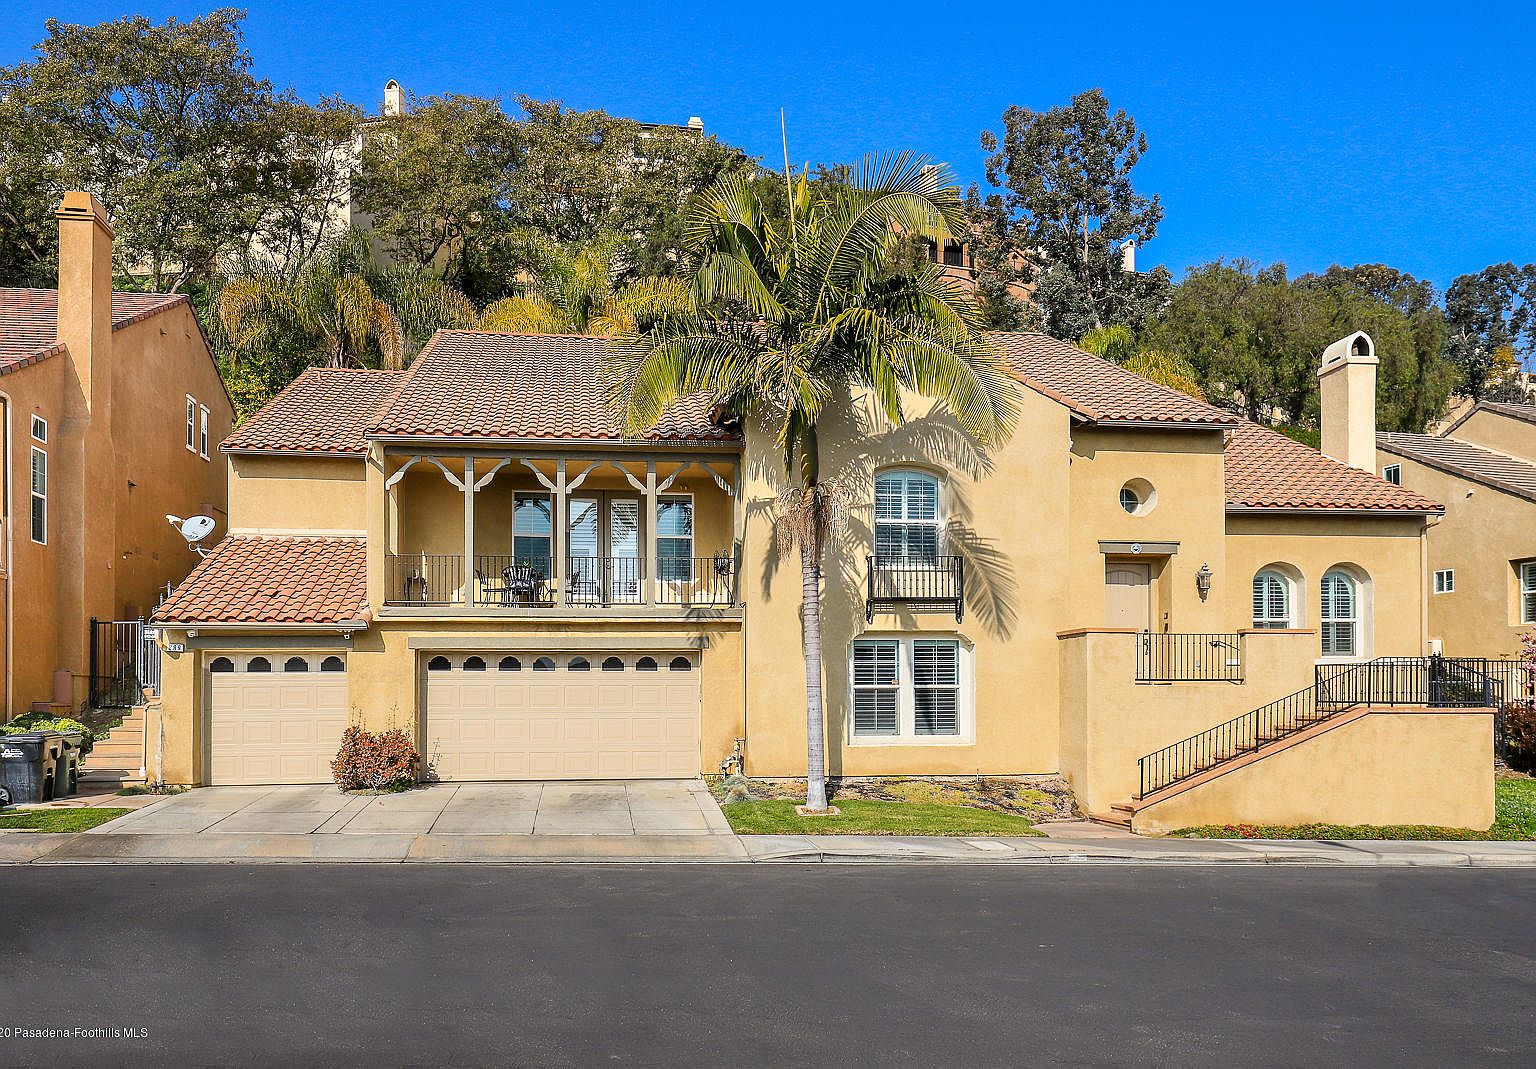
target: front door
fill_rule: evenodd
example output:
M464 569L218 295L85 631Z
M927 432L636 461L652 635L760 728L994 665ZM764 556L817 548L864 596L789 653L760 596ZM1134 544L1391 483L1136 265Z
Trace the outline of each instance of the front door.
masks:
M1106 627L1123 628L1139 631L1149 631L1151 622L1151 565L1143 563L1107 562L1106 567Z

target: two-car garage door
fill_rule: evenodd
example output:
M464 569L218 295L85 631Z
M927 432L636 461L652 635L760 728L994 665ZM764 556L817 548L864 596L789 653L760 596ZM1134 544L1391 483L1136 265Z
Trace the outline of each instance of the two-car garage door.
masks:
M442 780L656 778L693 777L699 773L700 673L696 654L660 653L498 653L490 654L446 654L430 657L426 666L426 723L424 756L434 774Z

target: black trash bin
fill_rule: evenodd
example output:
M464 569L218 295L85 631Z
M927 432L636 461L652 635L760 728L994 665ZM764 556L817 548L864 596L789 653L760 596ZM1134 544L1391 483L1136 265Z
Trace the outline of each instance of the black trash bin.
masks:
M60 744L60 751L56 760L54 797L64 797L78 793L78 784L84 737L83 731L66 730L57 732Z
M54 798L57 760L63 746L54 732L27 732L0 737L0 804L12 805L50 801Z

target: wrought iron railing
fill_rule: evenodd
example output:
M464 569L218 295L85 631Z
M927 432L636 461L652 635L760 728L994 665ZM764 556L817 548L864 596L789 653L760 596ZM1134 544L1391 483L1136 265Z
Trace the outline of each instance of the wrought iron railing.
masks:
M547 556L477 555L475 571L475 605L482 607L534 606L551 606L555 604L555 591L551 559Z
M964 557L956 556L939 556L928 558L891 557L872 555L867 558L866 618L871 621L876 612L902 608L918 612L935 611L954 612L957 622L963 618L965 587Z
M92 709L128 708L140 703L144 689L159 691L161 679L161 649L140 618L129 621L101 621L93 618L90 622L90 672L87 704Z
M731 555L722 553L708 558L663 557L658 561L656 603L662 605L730 606L736 603L736 561Z
M385 600L387 604L430 606L462 605L464 585L463 556L451 554L406 553L385 555Z
M1221 681L1239 683L1244 681L1244 639L1240 633L1142 633L1137 638L1135 682L1190 682Z
M1356 664L1316 666L1313 685L1142 757L1138 760L1139 798L1296 733L1340 713L1360 707L1498 708L1503 700L1504 684L1495 674L1484 670L1485 662L1434 657L1428 658L1382 658Z

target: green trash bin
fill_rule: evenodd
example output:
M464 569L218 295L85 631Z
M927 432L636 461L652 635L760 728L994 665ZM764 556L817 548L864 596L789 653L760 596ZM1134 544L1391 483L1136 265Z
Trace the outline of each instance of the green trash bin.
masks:
M55 773L54 796L60 798L77 794L84 737L83 732L70 730L57 732L60 742L60 750L55 762Z

